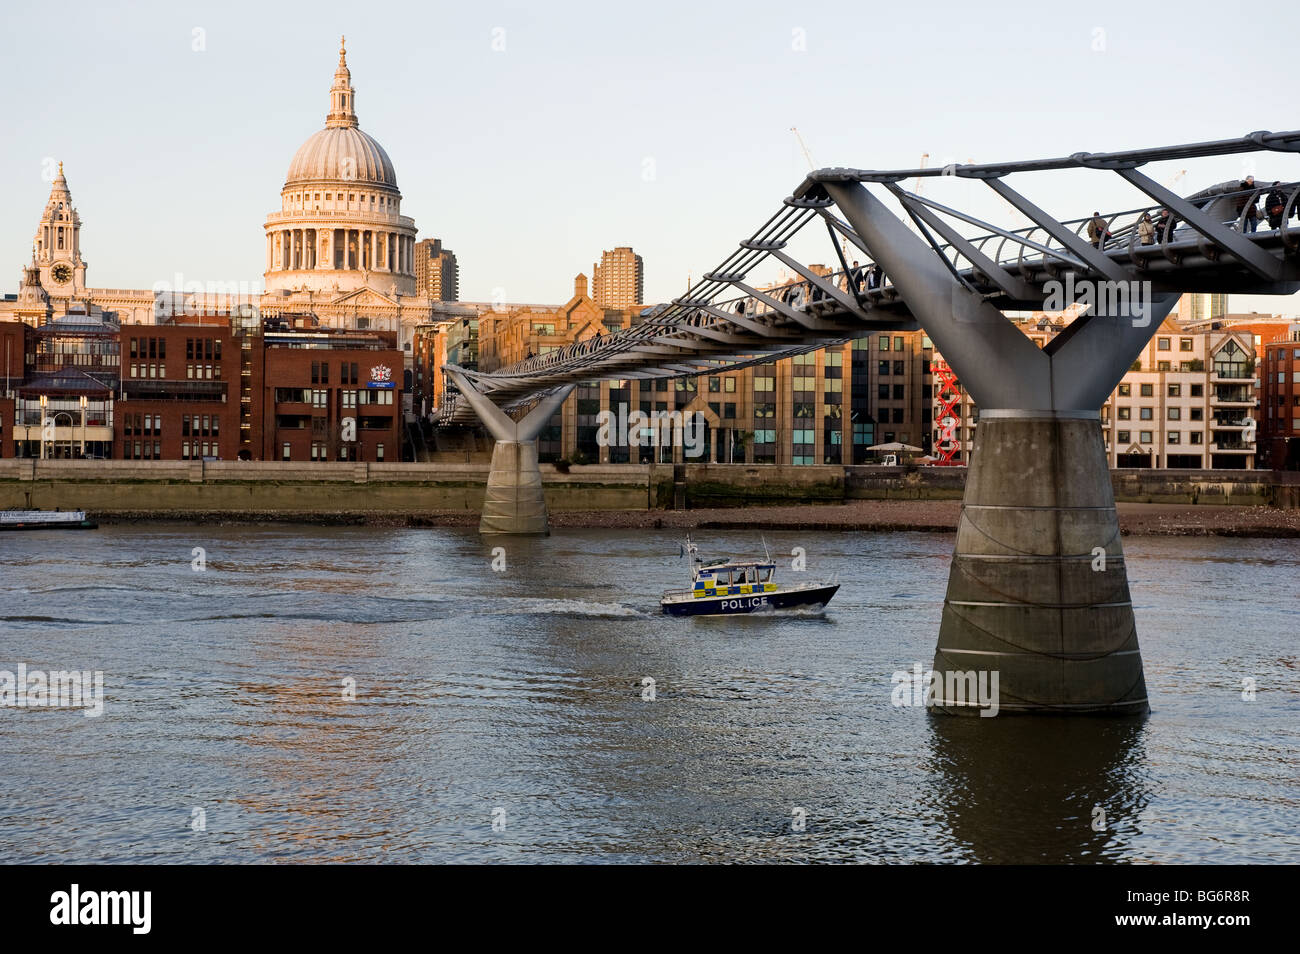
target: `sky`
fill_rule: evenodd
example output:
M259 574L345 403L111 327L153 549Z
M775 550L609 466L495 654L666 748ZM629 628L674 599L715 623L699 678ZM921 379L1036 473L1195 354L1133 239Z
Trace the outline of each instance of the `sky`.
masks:
M1239 16L1217 3L878 3L808 2L510 3L319 3L308 5L228 2L5 4L0 13L0 109L9 129L0 159L0 292L15 292L48 193L52 161L61 160L83 223L82 247L91 287L149 288L159 281L259 282L264 268L266 214L276 210L289 161L301 143L323 126L340 34L345 34L360 126L384 146L396 168L404 213L457 254L463 300L562 303L604 249L630 244L645 258L647 302L673 298L772 215L810 168L791 127L797 127L817 167L905 168L949 162L1018 160L1235 137L1254 131L1300 129L1295 93L1296 45L1274 50L1269 38L1297 36L1300 7L1291 0L1259 2ZM1148 204L1110 172L1023 176L1011 183L1064 219ZM1188 161L1177 189L1184 193L1252 171L1262 179L1300 180L1300 154ZM928 180L925 194L976 212L1003 226L1021 224L977 181ZM1300 315L1300 297L1233 297L1232 310ZM809 262L834 260L823 230L799 247ZM1171 183L1180 166L1150 168L1153 177Z

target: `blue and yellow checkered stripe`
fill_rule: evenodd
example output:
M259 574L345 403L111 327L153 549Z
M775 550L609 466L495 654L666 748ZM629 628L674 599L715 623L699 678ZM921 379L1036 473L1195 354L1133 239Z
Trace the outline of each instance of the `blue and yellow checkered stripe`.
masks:
M760 584L728 585L709 585L704 581L697 581L694 587L693 594L694 598L727 596L736 595L749 595L760 593L773 592L778 588L775 583Z

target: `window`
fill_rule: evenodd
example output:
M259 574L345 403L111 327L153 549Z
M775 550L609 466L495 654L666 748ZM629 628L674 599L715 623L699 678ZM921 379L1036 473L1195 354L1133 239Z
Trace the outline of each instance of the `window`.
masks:
M1153 396L1153 384L1140 384L1140 396L1145 397L1149 397Z
M1153 420L1153 409L1150 407L1142 407L1140 410L1140 420Z
M1189 419L1192 421L1203 421L1203 409L1198 407L1189 408Z
M1116 412L1118 420L1129 420L1131 417L1131 408L1123 406L1117 408Z
M1170 361L1158 361L1156 371L1167 372L1172 370Z
M282 445L282 459L286 461L291 460L291 445L287 442Z
M880 335L878 345L878 351L887 352L890 346L890 339L888 335Z
M1180 338L1180 351L1187 352L1193 351L1193 341L1189 338Z
M883 383L878 385L878 400L888 400L890 393L890 385Z
M724 393L734 393L736 390L736 379L733 377L727 377L724 382Z
M1168 397L1177 397L1181 396L1181 385L1177 384L1169 384L1167 387L1167 393Z
M718 393L721 389L721 378L717 376L710 376L708 379L708 389L710 393Z
M895 384L893 387L893 400L904 400L904 394L905 386L901 384Z
M1189 436L1189 442L1194 445L1201 445L1203 442L1203 436L1201 432L1192 431Z
M905 374L905 362L901 361L893 361L893 375L900 376Z
M1123 383L1118 386L1118 395L1125 397L1131 396L1131 384Z
M1131 432L1126 430L1121 431L1117 431L1117 443L1122 444L1126 444L1130 443L1131 437Z
M904 337L900 336L894 336L894 350L897 352L903 352L905 349Z
M1167 410L1167 420L1181 420L1181 409L1178 407L1169 407Z
M1157 339L1157 349L1160 351L1167 351L1171 350L1171 339L1166 337L1162 337Z
M890 361L878 361L878 376L889 376L890 372Z
M1203 385L1199 384L1192 384L1190 387L1190 397L1203 397Z
M1174 431L1167 432L1167 444L1180 444L1180 432Z
M1139 431L1139 443L1144 444L1148 444L1152 443L1152 431Z

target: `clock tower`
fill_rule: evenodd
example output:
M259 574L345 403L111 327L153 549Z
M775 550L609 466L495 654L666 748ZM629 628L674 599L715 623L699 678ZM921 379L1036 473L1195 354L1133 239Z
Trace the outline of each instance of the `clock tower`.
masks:
M85 276L86 264L81 257L80 240L81 221L72 203L61 163L35 237L36 265L39 270L40 283L52 299L68 299L85 296Z

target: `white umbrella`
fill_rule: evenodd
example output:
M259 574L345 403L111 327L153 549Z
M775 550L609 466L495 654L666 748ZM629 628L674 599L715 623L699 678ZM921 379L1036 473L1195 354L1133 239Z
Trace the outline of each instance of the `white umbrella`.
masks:
M921 448L895 441L871 446L865 449L869 451L908 452L919 452L923 450Z

